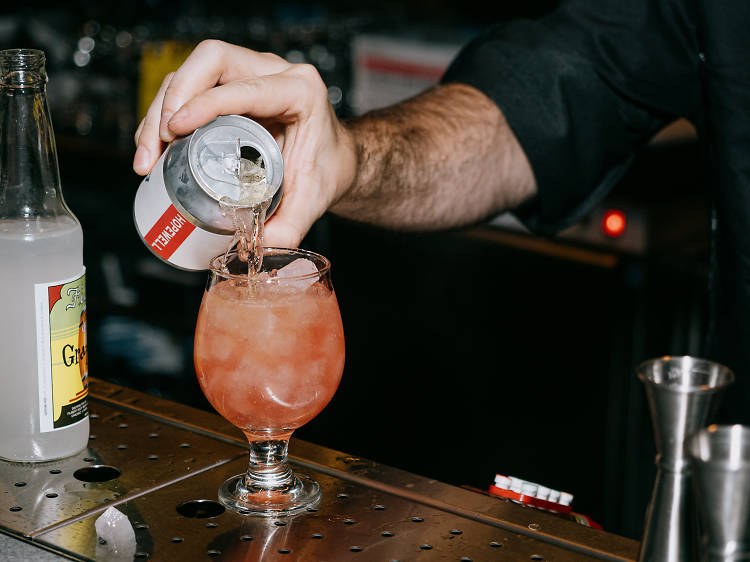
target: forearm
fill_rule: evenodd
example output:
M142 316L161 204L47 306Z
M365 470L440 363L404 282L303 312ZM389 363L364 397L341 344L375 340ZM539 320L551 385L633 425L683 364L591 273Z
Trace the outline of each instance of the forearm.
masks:
M355 143L357 155L357 172L353 184L331 208L332 212L350 218L392 228L420 230L457 227L477 222L493 214L515 206L536 193L536 187L533 174L524 153L497 106L482 93L466 85L450 84L435 88L405 102L347 121L346 126Z

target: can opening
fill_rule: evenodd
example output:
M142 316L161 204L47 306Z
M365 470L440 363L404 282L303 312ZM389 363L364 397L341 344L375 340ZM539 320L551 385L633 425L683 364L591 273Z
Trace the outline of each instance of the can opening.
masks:
M249 145L241 145L240 148L240 156L242 159L249 160L253 162L257 162L261 167L265 169L265 164L262 157L261 153L254 147Z

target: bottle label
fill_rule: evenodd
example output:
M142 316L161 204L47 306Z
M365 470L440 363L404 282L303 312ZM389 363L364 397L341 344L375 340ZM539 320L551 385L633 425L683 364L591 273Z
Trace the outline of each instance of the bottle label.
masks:
M81 274L71 279L50 283L35 284L35 291L40 417L40 431L47 432L58 430L84 420L88 414L87 396L88 392L88 364L87 349L85 267Z

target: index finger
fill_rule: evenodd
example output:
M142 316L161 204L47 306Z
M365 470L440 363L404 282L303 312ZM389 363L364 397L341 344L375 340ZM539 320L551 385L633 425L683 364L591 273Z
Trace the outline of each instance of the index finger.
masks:
M186 134L207 123L218 115L238 114L251 116L256 119L271 119L285 123L300 119L330 108L324 83L311 65L290 65L289 70L252 79L237 80L210 89L186 102L168 123L170 130L175 134Z
M178 111L187 101L215 86L243 78L251 78L281 72L291 65L282 58L269 53L260 53L246 48L216 40L205 40L198 45L176 72L165 93L162 105L159 131L161 139L168 142L174 139L174 135L169 129L167 125L172 115Z

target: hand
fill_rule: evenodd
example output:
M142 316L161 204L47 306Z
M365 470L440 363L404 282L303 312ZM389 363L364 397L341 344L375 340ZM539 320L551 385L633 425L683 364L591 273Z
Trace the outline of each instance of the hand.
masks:
M133 166L137 173L144 175L150 171L168 142L181 135L186 135L220 115L243 114L260 122L274 135L281 149L285 164L282 200L275 214L265 223L264 242L266 246L297 247L313 223L351 187L356 173L356 154L351 135L338 120L327 98L327 88L313 66L304 64L292 64L273 54L261 53L215 40L207 40L198 45L179 69L165 78L159 91L135 134L136 150Z

